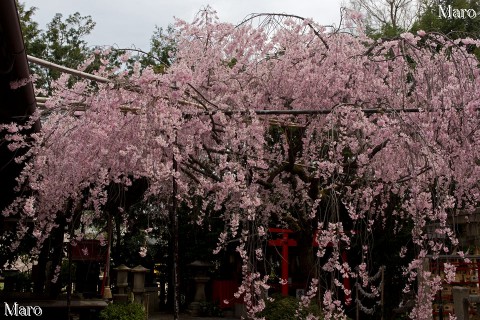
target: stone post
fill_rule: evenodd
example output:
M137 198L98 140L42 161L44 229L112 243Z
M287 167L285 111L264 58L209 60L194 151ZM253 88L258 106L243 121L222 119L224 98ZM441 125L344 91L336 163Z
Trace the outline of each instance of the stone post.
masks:
M117 272L116 286L118 287L118 293L121 294L125 294L125 290L128 286L128 273L131 269L126 266L123 264L118 267L113 269Z
M454 309L457 320L468 320L469 316L469 304L468 300L469 296L469 289L465 287L455 286L452 288L452 292L454 304Z
M145 273L149 270L140 265L139 265L129 271L133 273L133 286L132 291L134 295L134 301L138 303L142 303L142 297L145 291Z
M207 274L207 271L211 264L196 260L189 265L192 269L196 270L196 275L193 279L195 282L195 293L194 300L189 306L189 311L192 316L198 316L202 302L206 302L207 300L205 292L205 287L210 278Z

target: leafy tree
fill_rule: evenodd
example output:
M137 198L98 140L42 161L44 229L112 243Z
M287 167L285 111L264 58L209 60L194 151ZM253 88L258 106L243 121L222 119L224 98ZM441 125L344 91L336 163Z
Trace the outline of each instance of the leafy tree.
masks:
M160 73L165 72L168 67L172 64L175 54L176 49L175 36L175 30L173 25L169 25L165 30L161 27L156 26L151 39L150 45L150 49L147 55L142 56L140 60L141 64L147 66L153 66L155 72Z
M82 16L77 12L64 19L61 14L56 14L48 24L46 30L41 30L38 25L39 24L32 19L37 8L33 7L27 9L20 1L17 5L27 54L61 65L72 68L77 68L93 52L89 48L87 43L85 37L91 33L95 25L95 23L90 16ZM38 76L36 87L46 90L47 94L51 92L51 83L61 75L59 71L32 65L32 72Z
M442 6L445 11L448 11L448 5L455 9L471 9L478 13L480 9L480 1L476 0L450 0L448 1L425 1L421 15L417 19L412 28L412 32L423 30L429 32L439 32L455 39L468 37L475 38L479 38L480 34L480 18L475 18L465 17L464 19L446 18L441 15L440 6Z
M375 38L384 37L394 37L405 31L409 30L415 19L418 14L419 7L417 0L350 0L347 5L349 9L359 12L363 15L363 22L366 28L367 34Z
M40 29L37 22L33 20L33 17L37 8L35 7L26 8L24 3L17 2L17 8L19 16L20 23L23 35L25 47L28 54L33 54L37 53L41 51L43 47L41 39L42 30Z
M42 58L48 61L56 63L63 66L76 69L91 53L84 38L93 30L95 23L90 16L82 16L77 12L64 19L61 14L56 14L55 16L47 26L47 30L43 32L40 38L45 45L39 53ZM50 88L53 80L58 79L60 72L52 69L48 69L43 71L39 85Z
M152 36L151 35L150 47L148 51L144 51L140 49L131 48L111 48L112 50L107 57L102 57L108 59L109 64L108 68L120 68L128 71L129 75L133 74L135 69L139 68L143 70L148 67L152 68L155 73L164 73L174 60L176 47L175 40L175 31L174 26L170 25L166 30L160 27L156 26ZM101 65L99 58L98 54L93 62L87 69L90 70L97 70Z

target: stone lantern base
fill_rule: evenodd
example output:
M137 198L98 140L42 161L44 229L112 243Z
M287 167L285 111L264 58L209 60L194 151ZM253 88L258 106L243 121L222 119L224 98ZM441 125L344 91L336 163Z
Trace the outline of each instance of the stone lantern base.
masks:
M188 308L188 312L192 317L196 317L199 316L200 311L201 307L201 303L199 302L191 302Z
M198 316L201 306L202 302L206 302L205 286L206 284L210 279L210 277L206 276L196 276L198 277L194 277L194 279L196 286L196 290L195 294L194 301L189 305L188 310L191 316Z

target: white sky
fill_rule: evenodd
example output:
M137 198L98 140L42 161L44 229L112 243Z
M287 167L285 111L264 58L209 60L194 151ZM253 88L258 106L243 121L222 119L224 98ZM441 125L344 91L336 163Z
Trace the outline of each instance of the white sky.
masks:
M114 45L121 48L132 47L148 50L151 36L155 26L165 27L173 23L175 17L191 22L198 11L208 5L217 11L218 16L221 21L230 22L235 24L240 22L250 13L289 13L312 19L324 25L338 25L340 18L340 7L344 0L19 0L29 7L33 6L38 8L33 19L39 23L41 29L45 29L46 25L56 13L61 13L66 17L70 14L78 11L83 16L90 15L96 23L96 27L87 39L89 45Z

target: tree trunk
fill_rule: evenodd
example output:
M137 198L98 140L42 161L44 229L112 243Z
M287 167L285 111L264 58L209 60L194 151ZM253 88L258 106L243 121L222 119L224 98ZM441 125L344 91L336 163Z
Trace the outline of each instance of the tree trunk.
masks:
M63 256L63 251L64 232L66 224L65 218L63 215L57 218L58 227L53 230L51 238L51 243L53 250L51 254L51 262L49 276L46 280L47 281L45 285L47 297L48 296L51 298L56 298L60 294L62 285L62 280L60 275L60 271L57 275L55 271L58 265L61 268ZM55 278L58 281L52 282Z
M43 244L40 253L38 257L38 261L36 267L37 271L33 280L34 284L33 285L33 292L37 295L42 295L44 292L45 283L46 279L46 275L48 255L50 248L50 239L46 239Z

